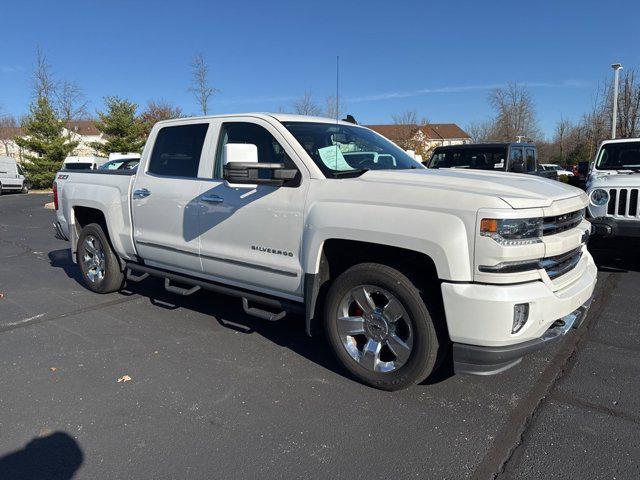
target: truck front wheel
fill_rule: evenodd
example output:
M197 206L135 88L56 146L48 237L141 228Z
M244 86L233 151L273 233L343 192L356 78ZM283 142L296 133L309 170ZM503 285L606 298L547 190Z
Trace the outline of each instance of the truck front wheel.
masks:
M434 370L438 356L439 344L434 323L418 289L411 280L399 271L386 265L371 263L363 263L350 268L340 275L331 286L326 298L324 325L328 339L337 358L354 377L366 384L384 390L400 390L423 380Z
M85 285L91 290L98 293L109 293L117 291L122 287L124 280L124 275L120 268L117 257L110 244L103 230L99 224L93 223L84 227L81 232L78 240L77 251L77 262L80 267Z

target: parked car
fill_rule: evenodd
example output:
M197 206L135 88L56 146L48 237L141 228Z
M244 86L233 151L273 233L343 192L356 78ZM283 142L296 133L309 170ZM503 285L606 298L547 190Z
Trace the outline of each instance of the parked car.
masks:
M139 158L120 158L120 159L109 161L98 168L101 170L127 170L136 169L139 163Z
M456 373L495 374L513 366L527 353L559 340L584 318L594 289L597 269L585 245L591 225L582 217L588 200L585 193L568 185L530 176L493 171L426 169L393 143L369 129L342 121L294 115L257 113L161 121L153 127L136 173L130 170L60 171L55 182L56 236L70 240L71 253L88 288L101 294L119 290L125 282L138 282L151 275L163 278L166 290L184 296L203 289L240 297L246 313L268 321L281 320L289 311L302 313L308 335L316 335L322 327L335 356L355 378L375 387L394 391L423 380L447 360L450 347Z
M93 170L97 169L107 161L105 157L93 156L69 156L64 160L62 168L68 170Z
M424 164L429 168L439 169L448 168L500 171L532 174L548 178L557 179L557 173L539 168L537 148L533 143L486 143L482 144L471 144L435 147L431 158Z
M573 177L574 175L573 171L566 169L559 165L555 164L539 164L540 169L546 171L551 171L556 172L559 178L564 177L568 180L569 177Z
M24 172L21 167L14 158L6 156L0 156L0 195L4 192L17 192L28 193L30 186L30 182L25 176Z
M594 230L595 235L606 237L640 237L640 203L638 198L640 190L640 138L607 140L601 144L587 182L587 190L590 200L588 211Z

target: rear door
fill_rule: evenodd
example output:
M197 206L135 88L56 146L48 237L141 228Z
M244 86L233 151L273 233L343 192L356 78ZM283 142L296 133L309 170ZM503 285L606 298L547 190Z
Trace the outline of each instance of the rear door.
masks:
M211 135L208 120L197 123L170 124L161 127L157 131L151 152L144 152L148 157L143 169L138 170L131 195L132 199L133 236L138 254L146 263L159 267L169 267L173 270L197 274L201 274L199 226L199 205L198 198L202 182L201 177L211 164L211 160L208 150Z

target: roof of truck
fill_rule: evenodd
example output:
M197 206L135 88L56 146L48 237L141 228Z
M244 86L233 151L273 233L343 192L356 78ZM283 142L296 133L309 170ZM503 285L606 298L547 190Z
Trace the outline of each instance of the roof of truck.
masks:
M194 120L216 118L239 117L250 117L266 119L271 118L278 120L280 122L299 122L322 123L338 123L344 125L355 125L353 124L342 120L338 120L326 117L301 115L284 113L254 112L247 112L243 113L235 113L215 115L199 116L183 118L179 118L157 122L161 124Z
M601 144L616 143L637 142L640 142L640 138L622 138L618 139L614 139L604 140Z

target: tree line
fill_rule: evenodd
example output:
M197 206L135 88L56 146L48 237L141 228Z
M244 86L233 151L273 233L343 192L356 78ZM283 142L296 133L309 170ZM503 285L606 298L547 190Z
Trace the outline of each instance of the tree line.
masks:
M533 96L526 87L515 83L493 90L488 97L488 102L494 114L488 121L473 123L467 126L467 131L474 142L499 141L515 141L519 138L538 143L540 159L547 162L572 165L582 161L591 161L599 145L603 140L611 138L613 94L614 90L612 80L608 79L597 85L590 108L576 121L571 121L561 116L555 127L553 135L550 139L545 139L539 128ZM640 84L635 69L630 69L622 74L619 92L616 138L630 138L640 136Z

